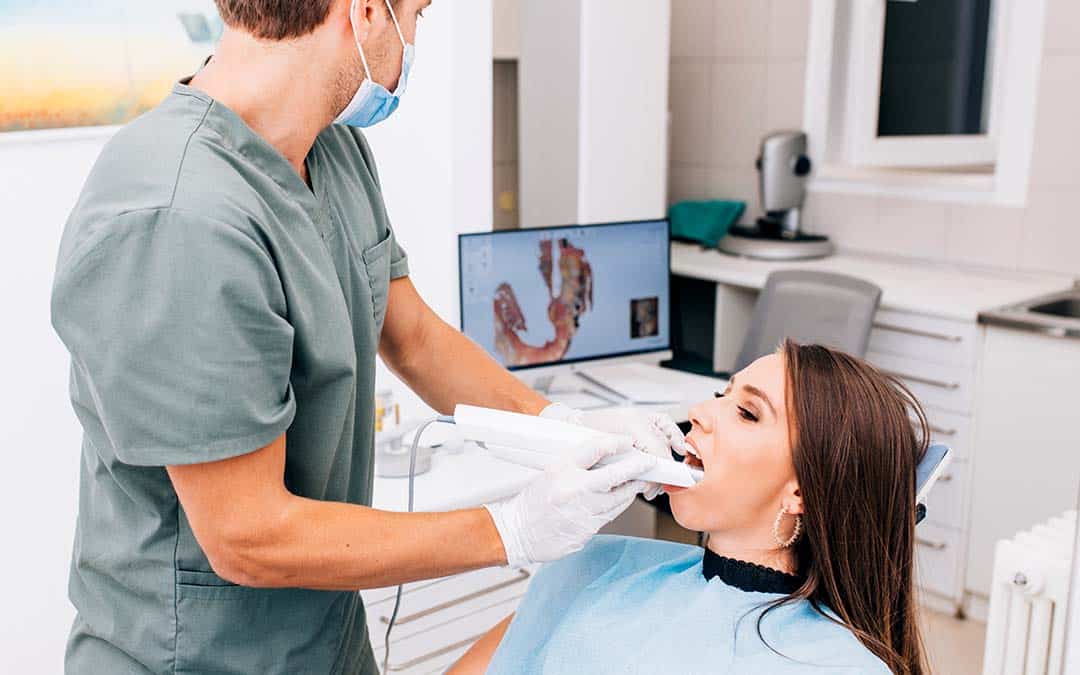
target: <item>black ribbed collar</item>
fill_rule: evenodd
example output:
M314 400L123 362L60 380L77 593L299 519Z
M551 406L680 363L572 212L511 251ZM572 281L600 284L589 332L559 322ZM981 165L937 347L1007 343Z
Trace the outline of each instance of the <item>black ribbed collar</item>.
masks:
M721 556L706 548L703 560L703 576L707 581L717 577L726 584L748 592L758 592L788 595L797 590L804 583L804 578L798 575L787 574L764 566Z

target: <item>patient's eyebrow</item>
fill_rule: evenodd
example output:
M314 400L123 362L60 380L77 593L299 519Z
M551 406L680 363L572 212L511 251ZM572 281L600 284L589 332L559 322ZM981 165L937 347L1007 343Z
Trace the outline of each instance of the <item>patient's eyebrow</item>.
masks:
M763 391L751 385L745 384L742 387L746 392L763 400L772 414L774 418L777 417L776 411L771 401Z

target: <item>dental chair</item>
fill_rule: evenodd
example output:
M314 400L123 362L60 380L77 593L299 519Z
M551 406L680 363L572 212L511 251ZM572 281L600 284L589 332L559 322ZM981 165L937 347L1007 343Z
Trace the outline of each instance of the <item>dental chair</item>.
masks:
M881 296L881 288L856 277L824 272L795 270L781 270L770 274L754 308L749 330L732 372L738 372L760 357L772 353L787 337L804 344L823 344L862 358L866 353L873 321Z

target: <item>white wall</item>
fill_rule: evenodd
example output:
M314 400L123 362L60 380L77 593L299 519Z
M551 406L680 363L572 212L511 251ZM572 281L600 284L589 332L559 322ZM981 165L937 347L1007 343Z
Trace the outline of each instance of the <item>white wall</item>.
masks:
M579 107L581 44L580 0L533 0L523 2L521 19L521 54L518 71L519 115L520 225L525 228L577 223L577 188L579 177Z
M102 140L35 144L0 145L0 204L5 240L0 249L0 301L5 311L1 340L7 386L0 388L0 440L5 455L3 488L0 492L0 530L5 538L4 552L0 557L0 577L8 580L0 617L0 672L60 673L64 642L74 613L66 599L66 586L76 510L81 429L67 399L68 353L51 329L49 307L52 275L62 227L86 175L102 145Z
M81 430L67 399L68 356L49 324L49 300L55 257L63 224L103 140L0 144L0 203L5 239L0 249L0 302L4 309L3 333L0 337L7 385L0 389L0 443L5 456L3 488L0 492L0 531L5 536L0 575L6 582L0 612L0 672L61 673L63 649L73 612L66 598L67 572L75 523ZM418 59L409 91L396 117L370 132L390 210L399 237L410 254L414 282L438 313L456 323L456 232L491 229L491 0L472 1L435 3L423 18L418 39Z
M667 159L667 111L666 90L671 8L670 0L537 0L523 3L521 22L521 52L519 74L520 108L521 225L527 227L644 219L661 217L665 210Z
M1000 268L1080 274L1080 222L1073 207L1080 184L1080 165L1074 159L1080 147L1080 88L1080 4L1074 0L1048 0L1029 196L1025 207L977 206L849 194L813 193L808 200L805 220L808 228L830 235L842 246L865 251ZM732 198L748 201L747 222L759 216L759 209L753 162L760 139L769 130L802 126L808 23L811 0L676 0L673 4L671 85L672 115L670 199Z
M493 55L495 59L513 60L518 58L520 53L520 27L521 5L525 0L493 0L494 6L494 32Z
M588 0L582 3L582 41L583 45L580 125L581 133L578 222L590 223L662 218L666 213L667 135L668 103L667 94L671 4L668 0Z

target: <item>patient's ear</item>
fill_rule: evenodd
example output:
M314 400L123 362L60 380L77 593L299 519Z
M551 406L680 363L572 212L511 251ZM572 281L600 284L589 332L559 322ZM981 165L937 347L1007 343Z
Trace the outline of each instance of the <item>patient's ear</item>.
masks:
M782 502L787 513L793 515L800 515L804 513L803 501L797 480L792 480L784 487Z

